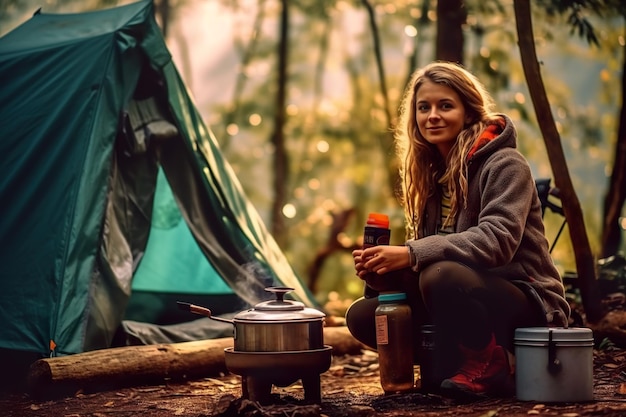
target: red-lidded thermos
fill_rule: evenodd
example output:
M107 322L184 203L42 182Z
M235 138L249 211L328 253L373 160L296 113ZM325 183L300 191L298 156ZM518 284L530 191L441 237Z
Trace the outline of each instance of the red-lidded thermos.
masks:
M370 213L368 217L364 231L363 245L363 249L374 246L383 245L388 245L390 241L390 236L389 219L388 215L379 213ZM365 298L373 298L378 296L378 292L365 285L364 294Z

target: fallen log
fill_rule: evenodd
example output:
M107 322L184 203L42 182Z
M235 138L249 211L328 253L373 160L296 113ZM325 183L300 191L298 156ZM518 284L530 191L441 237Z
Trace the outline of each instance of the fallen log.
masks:
M181 380L215 376L227 371L224 360L224 349L233 346L233 338L222 338L206 340L167 344L128 346L91 351L68 356L39 359L31 365L28 380L29 391L32 396L41 399L72 395L78 391L93 392L137 385L158 384L168 380ZM346 327L324 327L324 343L333 347L333 355L358 354L364 347L349 332Z
M338 356L359 354L363 349L367 349L367 347L355 339L349 331L347 327L343 326L336 327L324 327L324 344L333 347L333 355Z

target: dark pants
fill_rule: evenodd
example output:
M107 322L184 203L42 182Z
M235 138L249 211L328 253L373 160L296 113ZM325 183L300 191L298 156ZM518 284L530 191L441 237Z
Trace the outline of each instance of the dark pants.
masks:
M514 353L514 332L516 328L523 327L545 326L545 316L542 311L542 307L533 295L530 287L514 283L508 280L480 273L462 264L449 261L444 261L428 266L419 275L409 270L398 271L388 278L397 280L399 291L406 292L408 301L412 307L414 351L415 362L419 364L420 350L420 330L422 325L433 324L438 335L438 346L441 351L446 351L452 356L447 358L453 362L459 344L472 349L480 349L486 346L494 333L497 343ZM358 299L351 305L346 313L347 326L355 338L371 348L376 349L376 339L374 321L375 310L378 305L377 297Z

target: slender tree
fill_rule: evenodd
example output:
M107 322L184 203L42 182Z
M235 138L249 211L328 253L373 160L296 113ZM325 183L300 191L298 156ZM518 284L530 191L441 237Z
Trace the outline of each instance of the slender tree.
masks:
M368 14L374 49L375 56L375 60L378 71L380 87L380 91L383 98L384 106L384 111L388 125L391 126L392 120L385 73L382 54L381 42L373 6L371 4L368 0L361 0Z
M536 53L534 41L530 2L526 0L514 0L514 6L519 45L522 64L538 123L542 133L556 184L560 191L560 196L566 220L569 226L574 252L583 306L589 322L596 323L605 315L596 292L596 275L594 259L587 236L582 210L570 177L560 138L551 110L544 86Z
M626 200L626 45L622 45L621 49L622 61L621 94L621 108L619 114L619 121L615 146L612 174L610 178L609 185L604 201L604 221L601 241L602 247L601 256L604 258L616 254L619 249L621 241L621 228L619 220ZM603 14L607 16L620 16L626 22L626 2L618 0L605 0ZM599 15L601 10L596 11Z
M375 16L374 9L369 0L361 0L368 14L374 49L375 59L379 80L379 87L383 102L383 110L385 115L386 123L389 129L386 133L379 135L380 145L383 152L387 160L392 161L387 164L390 190L394 188L398 182L399 176L397 166L393 161L393 137L392 133L395 122L392 116L391 105L389 98L386 79L385 70L382 53L381 40Z
M319 57L314 67L312 93L312 102L310 110L304 117L301 138L298 138L299 144L299 151L294 151L295 157L291 158L296 167L306 159L307 151L307 146L309 143L309 138L313 137L318 132L320 127L319 118L320 107L324 94L323 79L330 50L330 39L332 31L332 20L330 17L327 5L320 4L321 11L320 15L321 25L321 30L319 30ZM308 173L303 170L297 170L290 185L295 188L304 181Z
M603 224L601 242L601 257L604 258L616 254L619 248L621 239L621 230L619 221L626 198L626 60L626 47L622 46L622 51L621 108L619 114L619 122L615 146L613 166L608 189L604 199ZM551 15L566 15L573 32L577 33L590 44L600 46L593 26L585 16L585 13L595 15L605 20L621 17L626 20L626 3L622 0L539 0L538 5Z
M414 22L414 25L417 30L418 36L414 37L412 52L408 55L407 70L406 76L404 78L404 82L401 88L404 88L409 82L414 71L418 65L420 54L420 46L423 42L423 38L422 34L430 24L428 17L428 13L430 9L430 3L427 1L423 1L419 7L420 11Z
M601 255L603 258L617 253L621 242L621 230L619 221L626 198L626 104L624 100L626 100L626 46L622 46L622 52L623 58L622 67L621 90L622 103L619 115L619 123L614 155L613 167L608 189L604 202L604 222L601 242L602 246L602 251Z
M288 183L288 157L285 145L284 129L286 118L286 91L288 78L287 71L289 45L289 0L281 0L280 30L278 51L277 84L275 102L274 126L271 141L274 147L274 176L273 183L274 199L272 205L272 219L271 230L279 246L283 247L286 240L284 219L282 209L286 201L287 192L286 187Z
M464 44L463 26L466 22L467 14L463 0L437 0L437 28L436 51L436 58L440 60L452 61L463 64Z

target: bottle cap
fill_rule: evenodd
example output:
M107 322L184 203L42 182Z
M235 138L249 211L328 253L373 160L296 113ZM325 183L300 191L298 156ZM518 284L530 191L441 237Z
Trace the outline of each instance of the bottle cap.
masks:
M367 225L376 227L389 228L389 219L388 215L379 213L370 213L367 220Z
M399 301L406 300L406 294L404 293L383 293L385 294L380 294L378 297L378 301L381 302Z

